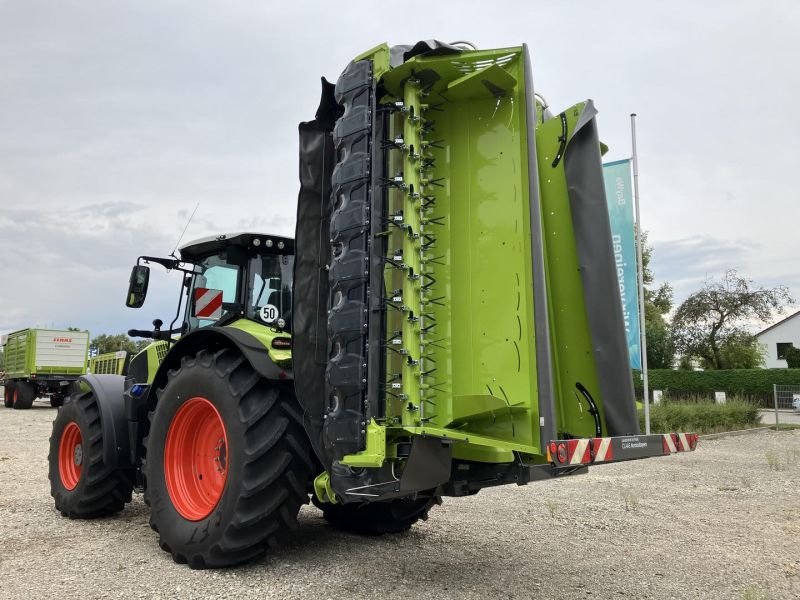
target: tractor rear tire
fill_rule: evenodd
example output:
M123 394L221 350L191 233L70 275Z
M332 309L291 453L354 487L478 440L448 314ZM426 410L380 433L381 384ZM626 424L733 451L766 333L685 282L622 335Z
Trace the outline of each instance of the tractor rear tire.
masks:
M14 401L14 395L16 388L16 382L7 382L4 387L4 406L8 408L12 408Z
M253 560L278 545L296 525L299 508L307 502L312 479L317 474L309 442L302 424L302 414L290 384L262 379L237 349L223 349L214 353L204 350L183 358L179 369L170 371L167 386L157 391L158 400L145 443L147 450L144 470L147 484L145 496L151 507L150 525L159 535L159 545L178 563L187 563L193 569L226 567Z
M13 408L19 410L26 410L31 408L36 395L35 390L35 386L29 382L21 381L17 382L13 404Z
M436 504L441 504L441 499L437 495L433 497L372 502L360 505L348 504L332 504L314 503L322 510L324 519L333 527L340 530L370 536L401 533L407 531L419 520L427 520L430 509Z
M48 460L50 485L56 508L64 517L89 519L108 516L121 511L126 503L131 501L133 485L133 473L108 467L103 460L103 440L99 406L92 391L73 398L59 409L53 424Z
M51 395L49 399L51 407L56 408L61 407L64 403L64 396L59 394Z

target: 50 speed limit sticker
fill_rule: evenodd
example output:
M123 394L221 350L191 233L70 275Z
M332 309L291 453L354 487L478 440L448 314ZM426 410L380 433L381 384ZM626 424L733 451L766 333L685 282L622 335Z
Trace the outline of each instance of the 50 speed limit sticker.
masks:
M272 323L276 321L279 317L279 312L277 307L270 304L268 304L260 308L260 316L261 320L267 323Z

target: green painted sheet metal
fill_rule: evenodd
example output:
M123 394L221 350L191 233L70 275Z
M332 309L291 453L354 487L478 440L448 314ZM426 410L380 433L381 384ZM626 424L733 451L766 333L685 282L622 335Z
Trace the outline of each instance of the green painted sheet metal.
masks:
M274 363L281 366L287 366L291 360L291 349L277 349L272 347L272 341L276 338L291 338L290 333L279 331L274 328L245 319L241 319L227 326L247 332L260 341Z
M387 447L386 442L387 428L378 425L373 419L367 427L367 445L365 450L360 453L343 457L342 463L352 467L378 467L382 465L387 455Z
M406 266L402 273L402 297L405 310L399 316L401 320L399 349L401 366L400 371L403 401L402 422L408 426L418 423L423 409L421 365L425 363L422 358L424 337L421 333L420 319L424 311L424 302L421 277L423 253L421 236L422 218L418 193L424 193L423 181L425 173L420 168L423 119L419 116L421 101L421 81L413 76L405 84L403 98L406 107L417 107L417 115L409 114L403 119L402 130L403 139L410 149L403 154L403 186L408 186L397 190L403 218L400 232L394 236L401 238L402 261Z
M537 144L546 264L546 271L555 375L557 427L559 433L566 432L574 436L594 436L594 421L575 389L575 382L579 381L590 390L599 388L585 303L564 168L564 153L575 126L585 106L583 101L542 124L537 131ZM597 392L595 398L604 423L602 398Z
M34 334L29 332L32 330L24 330L9 334L7 341L4 348L4 362L6 373L8 378L15 378L28 377L33 369L33 359L32 352L28 351L29 343L32 339Z
M90 358L88 362L88 371L94 374L113 374L122 375L128 353L124 351L116 351L97 355Z
M329 473L324 471L315 478L313 484L315 497L325 503L337 504L338 502L336 495L331 486L330 476Z
M526 112L526 76L523 47L414 57L396 68L387 67L388 49L381 45L359 57L380 61L380 103L392 107L386 162L389 172L386 286L387 297L386 417L367 427L367 451L346 457L345 463L377 466L377 445L386 444L385 457L393 458L392 445L405 436L426 435L453 441L453 457L486 462L511 462L517 452L534 462L543 462L539 417L529 181L528 131L534 131L539 188L548 316L542 315L551 338L557 432L580 436L594 435L594 420L576 394L575 382L597 391L598 374L592 346L564 169L564 152L585 102L551 118L536 99L536 123L529 128ZM604 423L603 397L595 396Z
M475 434L468 431L430 427L415 427L409 428L407 427L402 429L408 433L415 435L428 436L435 437L455 442L480 446L513 452L515 451L531 455L538 454L538 448L528 445L518 443L512 440L504 440Z
M373 73L375 77L380 77L390 69L390 49L387 43L382 43L354 58L352 62L356 62L367 59L372 60L373 64Z
M6 375L8 379L21 379L39 375L66 376L78 376L85 373L88 362L88 347L89 335L88 331L74 331L39 329L31 328L10 333L4 350ZM37 340L46 336L53 336L57 344L57 338L64 337L64 342L75 346L73 352L77 351L80 357L69 364L58 364L57 359L44 360L44 357L37 357ZM76 336L82 339L73 341Z
M388 202L394 226L389 228L387 288L395 301L387 316L387 413L388 439L410 433L459 439L457 456L508 463L512 450L531 455L540 455L533 317L527 159L527 130L522 47L413 59L383 75L384 103L402 102L404 107L391 118L391 137L401 149L388 155L390 176L395 179Z
M142 351L146 353L147 363L147 383L151 385L157 372L168 351L169 344L161 339L150 344Z

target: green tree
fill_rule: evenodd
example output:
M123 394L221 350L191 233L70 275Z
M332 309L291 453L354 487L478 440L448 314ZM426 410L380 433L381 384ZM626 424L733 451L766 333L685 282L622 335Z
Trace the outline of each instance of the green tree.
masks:
M742 334L732 336L720 347L720 354L725 368L732 369L751 369L762 367L764 363L765 354L764 350L754 335L742 333ZM710 367L705 359L703 363L704 368L710 369Z
M746 364L756 366L762 362L762 357L753 337L746 328L747 323L756 320L767 323L776 311L779 315L786 306L793 301L786 287L765 288L756 286L753 281L741 276L734 270L728 270L719 281L709 279L701 290L689 296L678 308L672 321L672 331L676 349L686 357L699 359L706 369L742 368L737 365Z
M643 231L641 236L642 238L642 256L645 305L650 305L658 314L663 315L667 313L671 310L673 303L673 291L671 285L666 282L662 284L655 290L651 287L654 281L654 276L650 266L653 251L648 240L648 231Z
M786 359L788 368L800 368L800 350L792 345L787 350L785 354L785 359ZM1 364L0 368L2 368Z
M669 283L663 283L657 288L653 289L654 276L650 266L652 255L652 248L648 242L647 232L642 232L642 255L645 315L645 327L647 342L647 359L648 369L659 369L672 368L675 354L675 349L670 329L665 317L672 307L672 300L673 292Z
M91 342L91 347L97 354L101 354L123 350L131 354L137 353L149 344L151 340L134 340L123 333L118 334L101 334L94 337Z
M645 305L645 323L647 339L647 360L648 368L657 369L665 369L672 368L674 362L675 352L675 348L670 328L663 315L653 310L649 305Z

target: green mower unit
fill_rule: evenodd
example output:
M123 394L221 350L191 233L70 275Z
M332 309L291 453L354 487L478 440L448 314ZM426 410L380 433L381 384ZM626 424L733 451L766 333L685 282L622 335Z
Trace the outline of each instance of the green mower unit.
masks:
M129 331L159 341L132 359L125 375L86 375L83 392L60 409L51 441L50 478L57 509L72 517L92 517L119 512L135 487L144 492L162 548L194 568L227 566L250 560L280 543L296 525L298 510L311 499L331 525L363 534L404 532L444 497L472 495L485 487L585 473L589 466L695 450L696 434L640 435L609 227L594 106L588 99L554 116L534 90L527 47L487 50L424 40L412 46L378 46L353 60L333 85L324 80L316 119L300 124L300 188L295 239L252 233L216 236L184 246L179 258L141 257L131 276L126 305L142 307L149 280L148 262L184 273L177 315L167 330Z

